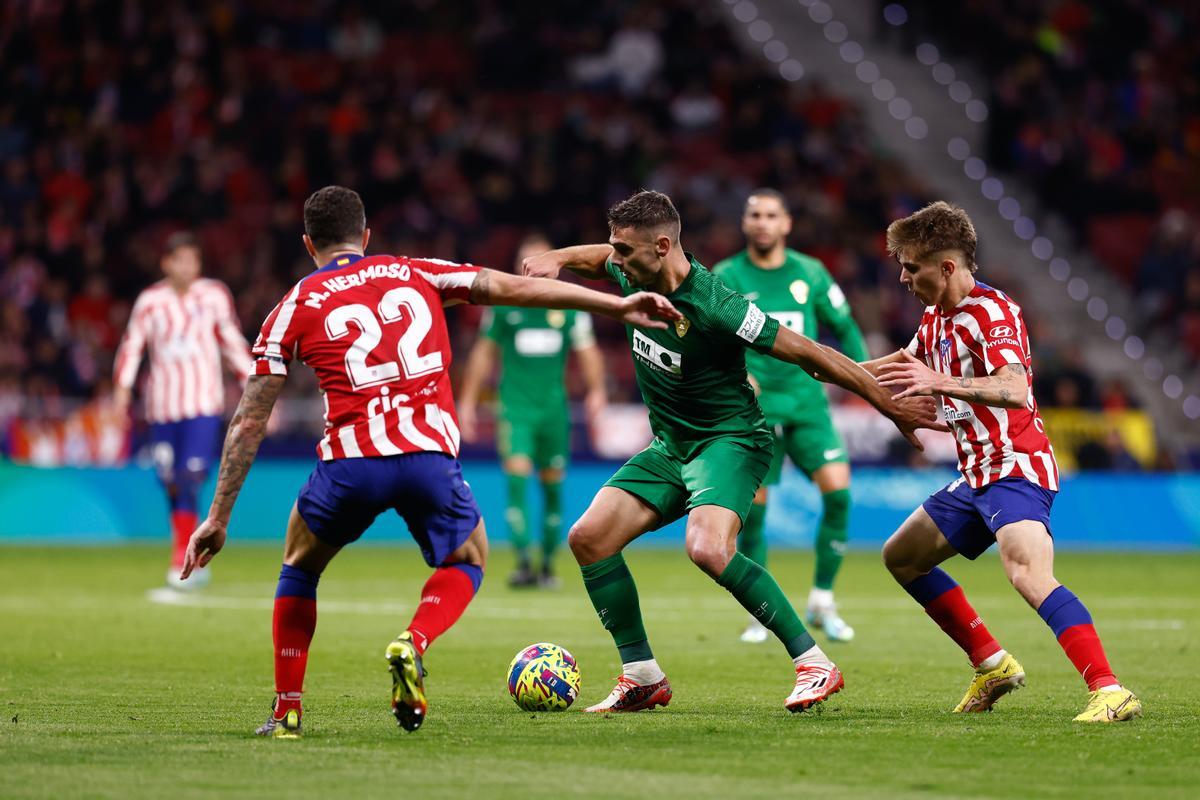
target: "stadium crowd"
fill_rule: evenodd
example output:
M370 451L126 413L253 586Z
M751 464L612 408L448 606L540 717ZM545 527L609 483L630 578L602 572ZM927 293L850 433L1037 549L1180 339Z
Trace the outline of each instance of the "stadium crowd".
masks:
M293 281L312 269L299 241L301 203L312 189L334 182L358 188L367 206L374 250L441 257L506 268L523 233L539 228L560 244L604 239L604 208L644 185L668 191L681 209L687 246L709 265L743 246L738 221L744 196L756 185L778 186L788 198L797 223L789 244L821 258L846 291L873 353L907 343L920 311L900 287L881 240L887 223L932 199L918 179L874 146L858 108L815 79L786 85L736 47L715 5L688 0L646 4L617 0L539 4L410 1L371 6L262 0L151 4L78 0L60 3L7 5L0 49L0 432L15 418L60 417L83 399L108 397L113 354L137 291L158 278L161 243L172 230L194 229L204 245L205 272L232 287L244 331L252 332ZM1029 58L999 75L992 148L1008 165L1072 178L1075 189L1101 166L1150 212L1171 207L1177 198L1154 195L1153 170L1128 167L1158 162L1161 149L1200 147L1200 133L1163 143L1154 124L1140 126L1148 152L1132 151L1119 136L1093 143L1083 128L1025 111L1026 96L1046 87L1037 79L1062 61L1033 47ZM1043 405L1126 408L1134 403L1121 384L1098 385L1080 356L1047 321L1032 320ZM1152 312L1165 317L1181 301L1200 313L1192 216L1184 238L1163 234L1142 260L1138 285L1167 299ZM637 397L620 329L602 325L614 401ZM1096 103L1094 113L1152 122L1168 86L1154 69L1150 100ZM477 311L455 311L456 347L461 354L476 334ZM317 430L320 419L284 407L283 429ZM1053 135L1063 152L1089 152L1049 167L1041 161ZM998 3L973 3L946 18L961 21ZM1186 288L1172 285L1180 258L1192 265ZM297 395L314 393L302 378L288 388ZM1052 108L1056 98L1046 95L1032 110Z
M973 60L992 78L990 104L988 161L1002 170L1016 172L1036 186L1043 200L1070 223L1080 240L1136 293L1141 323L1177 340L1194 364L1200 365L1200 87L1195 76L1200 73L1200 5L1186 0L1147 3L1140 0L1057 0L979 0L939 6L937 13L914 13L911 24L957 58Z

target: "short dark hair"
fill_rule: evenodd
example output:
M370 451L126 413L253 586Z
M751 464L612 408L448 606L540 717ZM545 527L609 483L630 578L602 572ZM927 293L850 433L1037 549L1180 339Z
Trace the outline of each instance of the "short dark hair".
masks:
M189 231L176 231L168 236L164 244L164 254L169 255L173 254L178 250L186 247L190 247L199 250L200 244L196 235Z
M365 210L360 196L351 189L340 186L327 186L313 193L305 202L303 212L305 232L309 237L315 249L319 251L338 244L358 242L366 226Z
M771 198L779 202L785 214L790 214L790 210L788 201L781 191L768 187L761 187L752 191L747 197L745 207L748 208L750 199L757 197Z
M975 257L977 242L976 231L967 213L961 208L943 201L937 201L904 218L892 222L887 229L887 251L893 256L898 256L900 249L912 247L916 250L915 260L920 261L938 252L949 250L959 250L964 254L967 268L974 273L977 268Z
M641 190L625 200L618 202L608 210L607 219L610 230L629 227L641 229L654 228L668 228L674 240L678 240L681 228L680 216L672 201L665 193L649 190Z

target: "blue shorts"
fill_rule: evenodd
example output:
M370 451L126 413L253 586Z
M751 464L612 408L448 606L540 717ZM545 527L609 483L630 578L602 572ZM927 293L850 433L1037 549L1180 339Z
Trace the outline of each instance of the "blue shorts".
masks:
M392 509L403 518L429 566L439 566L465 542L481 518L475 499L463 478L459 461L443 453L423 452L384 457L371 457L320 461L299 493L297 504L298 512L316 536L330 546L341 547L357 540L383 511Z
M200 474L207 473L220 454L221 420L219 416L203 416L166 423L152 423L150 431L153 457L160 479L168 483L173 482L177 474L183 471Z
M1040 522L1050 531L1050 511L1056 493L1022 478L1003 478L980 489L972 489L962 477L927 498L922 506L951 545L962 555L973 561L994 543L996 531L1008 524L1028 520Z

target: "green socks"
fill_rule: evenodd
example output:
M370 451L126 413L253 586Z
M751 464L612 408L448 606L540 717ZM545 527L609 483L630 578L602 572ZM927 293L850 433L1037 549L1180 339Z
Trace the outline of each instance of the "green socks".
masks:
M718 583L729 591L738 601L745 608L782 642L793 659L816 646L813 637L809 634L795 610L773 577L760 566L742 553L736 553L718 579Z
M510 533L511 541L517 553L519 562L524 565L528 565L528 549L529 541L527 525L527 493L528 475L506 474L507 502L505 517Z
M639 600L635 583L621 553L580 568L585 587L604 628L610 632L618 649L622 663L648 660L653 658L641 616Z
M766 505L755 502L751 506L737 540L737 551L759 565L765 568L767 564L767 542L765 532L765 525Z
M823 512L815 543L816 559L814 585L817 589L831 590L843 560L848 536L848 521L851 502L851 495L848 488L829 492L823 495Z
M544 502L542 540L543 565L550 565L555 551L561 539L562 521L562 482L548 482L542 484Z

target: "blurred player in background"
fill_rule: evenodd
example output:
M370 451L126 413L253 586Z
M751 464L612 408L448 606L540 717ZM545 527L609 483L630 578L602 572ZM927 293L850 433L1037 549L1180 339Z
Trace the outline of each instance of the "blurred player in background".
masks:
M319 460L290 513L273 617L276 694L271 713L256 733L285 739L301 736L303 682L316 621L316 590L321 573L343 546L357 540L381 513L391 508L403 517L433 573L424 586L412 621L385 651L393 678L392 711L401 727L413 732L422 724L426 710L422 658L428 645L457 621L481 585L487 552L485 527L458 461L459 438L449 377L451 353L443 306L461 302L567 308L603 313L632 324L666 327L650 316L678 317L664 297L645 293L623 298L551 281L539 281L441 260L365 254L370 235L361 198L348 188L329 186L310 195L304 206L304 244L318 269L297 283L266 319L253 349L255 365L226 437L214 499L208 516L189 541L182 577L207 564L223 547L233 506L266 431L267 421L294 359L314 369L326 404L326 431L317 448Z
M850 467L846 446L833 424L824 386L796 366L749 349L746 354L747 369L768 424L774 428L776 438L773 463L751 506L738 540L738 550L765 568L768 542L764 531L768 486L779 483L785 454L819 489L822 497L822 514L815 540L815 573L807 604L806 619L810 626L822 629L832 641L851 642L855 631L839 616L832 591L847 546L850 503ZM833 332L846 356L857 362L870 358L863 338L843 293L819 260L785 247L793 223L783 194L773 189L761 187L747 198L741 224L748 248L716 265L714 271L729 285L789 329L815 340L821 325ZM770 632L753 617L741 637L744 642L764 642Z
M594 337L591 316L572 310L497 307L485 311L478 338L470 354L459 391L459 417L463 438L473 442L477 437L477 403L483 386L498 360L501 367L497 416L497 445L507 486L506 518L517 561L516 571L509 578L510 586L555 588L553 557L562 535L562 486L570 450L570 412L564 379L568 347L576 353L587 388L585 407L589 424L593 423L606 404L603 359ZM542 490L543 506L540 567L535 571L530 556L526 486L535 467ZM544 236L536 234L526 238L518 249L516 265L552 247Z
M173 543L171 565L167 575L168 585L181 590L180 572L189 537L197 524L198 494L218 453L224 398L222 360L243 386L252 367L248 344L240 328L230 292L222 282L201 276L201 251L196 237L181 231L168 237L160 263L165 278L141 292L132 308L129 323L114 360L114 400L120 414L128 412L143 353L148 349L150 368L143 392L145 417L150 424L154 461L168 497ZM203 570L185 587L194 588L207 583L210 574Z
M660 192L642 191L609 209L610 243L564 248L532 258L525 263L526 274L554 277L565 267L585 276L615 282L627 296L643 286L665 294L683 316L664 331L627 326L639 384L656 438L616 472L570 531L569 544L582 570L585 587L604 627L612 634L623 664L623 673L607 699L586 710L593 712L637 711L669 703L672 687L653 655L642 619L637 589L621 551L637 537L687 515L685 546L690 559L738 600L782 642L793 661L795 682L784 707L801 712L842 689L843 675L816 644L781 588L764 568L736 550L736 538L771 462L774 440L748 382L744 352L748 347L790 362L861 395L894 420L906 437L919 447L913 431L920 426L936 426L933 402L896 401L864 369L840 354L782 326L682 251L679 215L670 199Z
M863 365L879 378L881 385L896 387L897 397L940 396L946 419L955 435L962 477L929 497L886 542L882 556L892 575L969 657L976 673L956 712L988 711L999 698L1025 684L1025 670L992 636L955 581L937 565L958 554L973 560L997 542L1003 567L1014 587L1045 621L1091 691L1088 705L1074 720L1084 722L1126 721L1142 714L1141 702L1115 678L1089 613L1080 600L1054 577L1050 511L1059 486L1059 471L1034 398L1030 343L1020 307L1002 292L975 280L976 233L964 210L940 201L888 226L887 247L901 265L900 282L926 306L918 331L907 348Z

